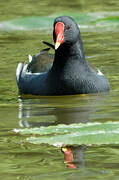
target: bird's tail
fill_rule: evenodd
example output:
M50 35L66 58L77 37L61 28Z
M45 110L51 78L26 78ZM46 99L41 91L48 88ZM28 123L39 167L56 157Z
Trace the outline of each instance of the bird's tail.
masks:
M26 63L22 64L24 63L19 63L16 70L16 78L18 86L19 88L20 81L22 77L26 74L27 68L28 65Z

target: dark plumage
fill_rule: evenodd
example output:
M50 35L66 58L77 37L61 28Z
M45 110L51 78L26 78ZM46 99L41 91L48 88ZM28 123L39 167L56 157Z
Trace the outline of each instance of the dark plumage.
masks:
M39 54L30 58L31 62L28 65L19 63L16 74L17 78L17 82L20 93L26 94L41 95L62 95L92 93L104 92L109 91L110 87L108 81L100 71L97 72L88 65L85 59L82 42L80 34L80 31L78 26L72 18L66 16L62 16L55 19L54 24L53 37L55 46L52 45L46 42L44 43L53 48L55 47L55 56L48 53L49 49L42 50Z

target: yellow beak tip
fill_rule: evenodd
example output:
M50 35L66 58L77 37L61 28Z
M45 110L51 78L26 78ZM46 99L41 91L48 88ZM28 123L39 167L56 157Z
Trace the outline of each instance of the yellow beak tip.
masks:
M64 146L62 149L63 152L66 152L67 150L66 146L65 148Z
M55 44L55 50L57 50L60 45L59 41L58 43L57 41Z

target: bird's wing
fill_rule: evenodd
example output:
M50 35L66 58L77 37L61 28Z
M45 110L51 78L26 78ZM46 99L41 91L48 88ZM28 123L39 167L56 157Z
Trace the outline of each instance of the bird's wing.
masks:
M29 63L27 68L28 72L35 73L39 73L47 71L51 66L53 62L54 58L54 55L49 53L49 49L51 48L46 48L48 49L44 49L34 56L29 55Z
M31 73L29 74L36 73L34 74L38 73L38 74L49 70L52 65L54 58L54 54L50 54L49 52L50 48L53 48L54 50L54 45L51 44L47 42L42 42L45 44L50 47L47 48L42 50L37 54L33 56L29 55L29 61L28 65L27 63L19 63L16 70L16 74L17 84L19 84L20 80L20 79L24 77L26 73Z

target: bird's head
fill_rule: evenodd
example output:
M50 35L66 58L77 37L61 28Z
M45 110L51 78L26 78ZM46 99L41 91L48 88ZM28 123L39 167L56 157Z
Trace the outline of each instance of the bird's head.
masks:
M55 45L55 49L57 49L64 44L69 45L70 45L76 42L78 38L80 32L78 26L72 18L67 16L62 16L57 18L56 18L54 22L54 26L53 35Z

